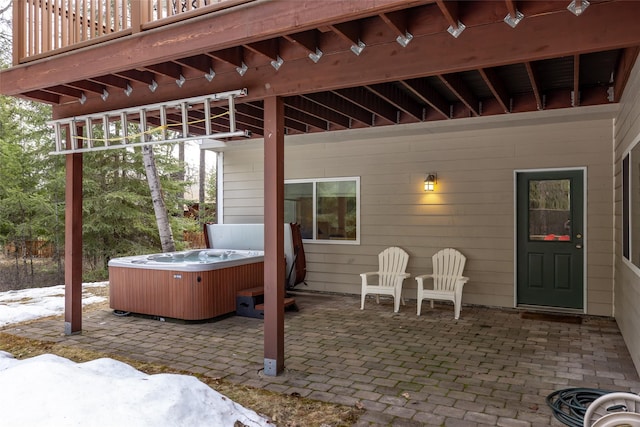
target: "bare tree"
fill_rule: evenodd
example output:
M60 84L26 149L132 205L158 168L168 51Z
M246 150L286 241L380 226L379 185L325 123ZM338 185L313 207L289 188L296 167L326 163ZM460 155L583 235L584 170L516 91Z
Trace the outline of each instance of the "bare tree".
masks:
M175 244L167 210L165 201L163 195L160 181L158 177L153 147L149 145L145 145L142 149L143 153L143 161L150 191L160 238L163 252L175 252Z

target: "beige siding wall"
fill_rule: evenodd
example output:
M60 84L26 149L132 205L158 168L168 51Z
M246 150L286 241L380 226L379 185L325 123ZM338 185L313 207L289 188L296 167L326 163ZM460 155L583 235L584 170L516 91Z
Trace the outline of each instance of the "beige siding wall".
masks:
M408 271L413 275L431 272L431 254L444 247L456 247L468 257L466 273L470 278L463 295L463 303L510 307L514 307L514 170L586 167L588 192L587 269L588 313L612 316L613 231L611 190L613 186L612 108L599 108L580 113L555 111L496 118L472 119L315 135L286 139L285 179L361 176L361 245L305 244L309 289L360 294L360 273L377 269L377 252L390 245L402 246L410 255ZM229 223L262 222L263 196L262 190L263 156L262 143L248 143L224 153L224 221ZM421 189L427 172L438 172L438 184L435 192L428 194ZM405 281L404 296L415 299L415 279Z
M625 261L622 255L622 197L621 160L633 142L640 138L640 60L635 66L621 101L621 110L616 120L615 132L614 136L615 142L615 271L615 316L635 364L640 373L640 272Z

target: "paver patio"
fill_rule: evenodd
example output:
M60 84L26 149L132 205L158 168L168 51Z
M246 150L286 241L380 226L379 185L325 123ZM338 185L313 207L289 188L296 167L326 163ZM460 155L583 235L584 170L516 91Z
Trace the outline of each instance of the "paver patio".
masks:
M48 319L2 328L4 332L31 338L59 342L151 362L283 393L295 393L315 399L348 405L363 404L366 411L356 425L437 426L561 426L545 403L545 397L555 390L576 387L602 388L609 390L640 392L640 381L615 321L609 318L584 316L581 324L524 319L518 310L463 306L460 320L453 321L453 306L438 303L433 311L426 304L421 317L417 317L415 301L408 301L397 314L392 312L392 300L382 300L378 306L373 299L367 300L364 311L359 310L359 296L307 293L297 293L296 298L300 312L287 312L285 323L286 347L285 372L276 378L263 376L263 321L258 319L233 316L209 323L187 324L133 316L117 317L109 310L97 310L84 315L82 335L65 336L63 319Z

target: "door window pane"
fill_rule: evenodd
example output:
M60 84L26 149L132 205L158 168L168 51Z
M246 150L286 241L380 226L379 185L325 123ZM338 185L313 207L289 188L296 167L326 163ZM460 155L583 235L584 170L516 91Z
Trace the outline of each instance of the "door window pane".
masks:
M571 212L570 189L571 181L568 179L560 180L533 180L529 181L529 239L536 241L567 241L571 240Z

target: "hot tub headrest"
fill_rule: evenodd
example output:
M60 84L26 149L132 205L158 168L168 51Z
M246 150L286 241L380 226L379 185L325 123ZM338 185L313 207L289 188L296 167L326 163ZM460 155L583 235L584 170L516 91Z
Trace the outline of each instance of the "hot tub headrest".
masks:
M255 250L264 250L264 224L207 224L206 228L208 236L209 244L210 248L234 249Z

